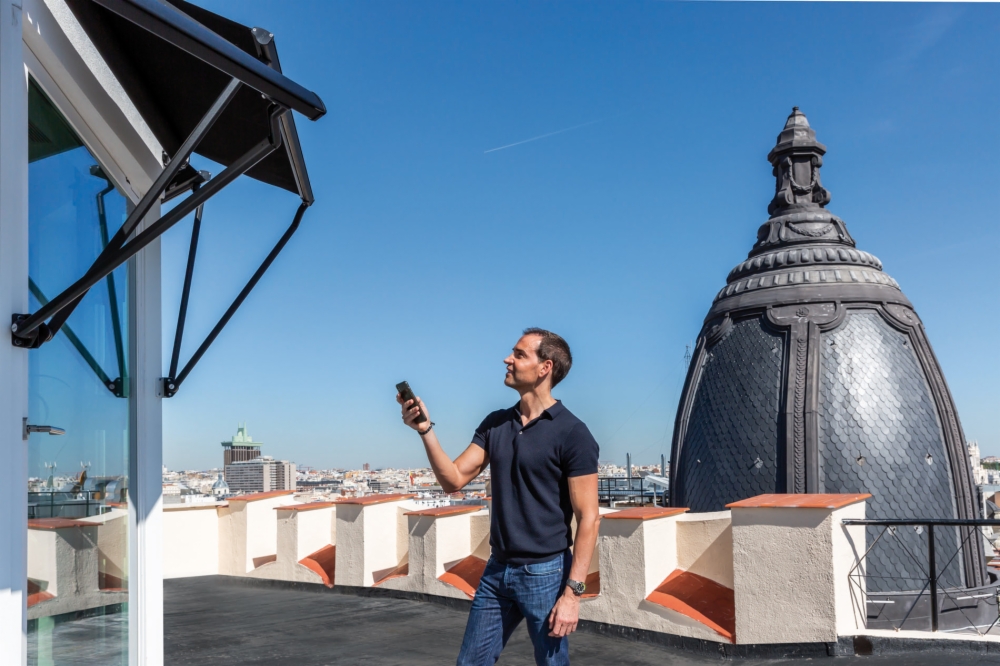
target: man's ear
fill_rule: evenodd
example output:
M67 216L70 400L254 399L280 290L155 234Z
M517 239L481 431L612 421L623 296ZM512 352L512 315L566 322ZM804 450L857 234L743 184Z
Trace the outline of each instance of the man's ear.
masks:
M554 364L552 360L547 360L542 362L540 369L540 377L543 378L551 374Z

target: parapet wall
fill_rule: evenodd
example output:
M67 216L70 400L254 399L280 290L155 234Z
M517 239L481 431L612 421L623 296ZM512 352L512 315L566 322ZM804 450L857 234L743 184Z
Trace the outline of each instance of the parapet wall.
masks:
M581 620L720 643L769 644L813 642L837 643L838 637L864 633L864 620L849 596L848 573L865 549L865 529L843 527L842 519L864 517L865 495L766 495L730 505L726 511L696 514L681 508L650 507L603 510L598 542L587 579L588 589L581 604ZM410 495L377 495L316 504L296 503L291 492L239 497L216 506L175 508L165 511L165 578L217 574L333 586L372 587L471 600L489 556L489 507L455 506L421 510Z

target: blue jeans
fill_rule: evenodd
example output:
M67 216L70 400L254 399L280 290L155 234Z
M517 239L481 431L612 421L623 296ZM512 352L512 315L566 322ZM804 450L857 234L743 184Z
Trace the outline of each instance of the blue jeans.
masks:
M527 622L527 629L534 648L535 662L540 666L569 666L568 638L554 638L549 636L548 617L565 586L572 560L572 554L568 551L546 562L521 566L506 565L491 557L486 566L472 604L461 650L457 662L457 666L492 666L499 658L500 654L514 630L524 618Z

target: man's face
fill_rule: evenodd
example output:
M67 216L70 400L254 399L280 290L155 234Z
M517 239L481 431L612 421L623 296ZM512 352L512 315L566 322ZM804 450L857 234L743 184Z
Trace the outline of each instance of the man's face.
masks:
M536 335L525 335L520 338L509 356L503 360L507 369L504 384L517 390L529 390L539 385L545 378L551 374L552 366L552 361L541 361L536 354L541 338Z

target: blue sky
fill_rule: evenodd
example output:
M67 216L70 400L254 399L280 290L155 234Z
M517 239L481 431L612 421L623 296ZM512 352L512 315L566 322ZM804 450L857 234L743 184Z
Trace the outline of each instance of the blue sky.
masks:
M420 441L399 422L393 385L405 378L425 400L446 449L457 456L484 415L517 399L503 384L503 358L525 326L543 326L567 337L576 365L555 394L590 425L605 459L655 463L668 449L685 368L683 356L729 270L747 256L774 189L766 156L793 105L799 105L828 148L822 180L833 196L827 208L844 219L860 247L878 256L918 309L955 397L966 434L990 454L1000 454L1000 384L997 184L1000 179L1000 6L939 4L573 2L305 2L201 0L206 9L274 31L286 74L322 95L330 113L315 124L299 118L299 128L317 199L291 243L177 395L165 403L165 463L172 468L207 468L221 464L220 445L243 420L268 453L314 467L425 466ZM298 203L294 196L243 178L207 205L184 354L189 356L287 225ZM190 225L185 222L163 239L165 364L171 344Z

